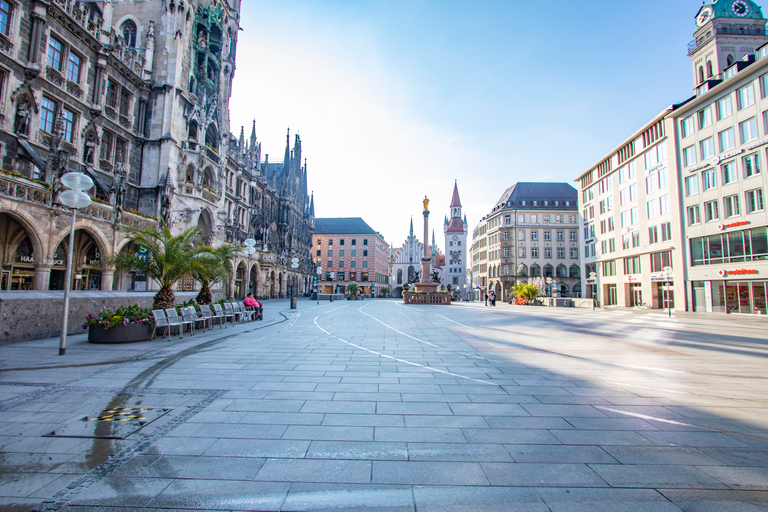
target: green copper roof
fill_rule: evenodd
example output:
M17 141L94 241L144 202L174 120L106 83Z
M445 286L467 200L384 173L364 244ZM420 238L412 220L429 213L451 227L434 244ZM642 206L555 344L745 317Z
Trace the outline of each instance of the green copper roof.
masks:
M758 19L765 19L762 13L761 7L751 0L713 0L711 4L706 4L701 7L696 16L697 21L702 14L710 18L710 11L712 18Z

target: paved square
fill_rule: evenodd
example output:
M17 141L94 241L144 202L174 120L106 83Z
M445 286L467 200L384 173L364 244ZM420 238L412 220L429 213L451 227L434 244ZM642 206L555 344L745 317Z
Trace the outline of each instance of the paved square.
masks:
M284 301L269 301L265 320L172 340L113 346L89 346L82 336L71 338L67 357L57 356L57 339L0 346L0 510L270 510L483 511L768 510L768 378L764 370L768 349L768 323L760 318L679 314L671 319L655 311L600 311L459 303L448 306L406 306L395 300L344 301L318 304L303 299L295 311ZM113 423L101 421L93 434L71 437L103 410L164 410L163 414L127 435Z

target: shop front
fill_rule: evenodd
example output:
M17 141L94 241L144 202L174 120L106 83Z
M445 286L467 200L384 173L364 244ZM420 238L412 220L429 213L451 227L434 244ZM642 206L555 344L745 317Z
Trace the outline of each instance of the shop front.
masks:
M750 279L750 277L757 277L757 271L751 268L724 272L723 280L697 281L692 281L692 298L694 311L739 314L764 315L768 314L766 298L768 294L768 281L759 279Z

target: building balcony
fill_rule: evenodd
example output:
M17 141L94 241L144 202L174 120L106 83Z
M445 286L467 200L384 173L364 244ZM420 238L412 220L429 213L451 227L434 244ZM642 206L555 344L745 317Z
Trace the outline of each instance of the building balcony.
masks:
M70 16L71 19L97 40L99 39L100 31L103 25L103 19L88 3L78 2L71 0L54 0L54 4Z

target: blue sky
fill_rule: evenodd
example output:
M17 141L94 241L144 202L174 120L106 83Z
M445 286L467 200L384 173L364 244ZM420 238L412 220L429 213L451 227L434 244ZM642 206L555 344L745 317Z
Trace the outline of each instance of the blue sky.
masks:
M431 223L442 249L442 221L448 210L454 180L458 180L460 195L471 230L515 181L572 181L662 109L691 95L693 83L687 49L702 0L586 1L463 0L400 1L286 0L279 2L244 0L230 116L232 131L238 135L243 124L248 135L254 118L263 153L269 153L271 161L283 159L286 128L301 135L318 217L361 217L397 247L406 239L411 215L417 232L421 234L421 199L430 197Z

